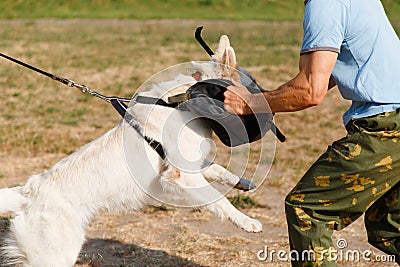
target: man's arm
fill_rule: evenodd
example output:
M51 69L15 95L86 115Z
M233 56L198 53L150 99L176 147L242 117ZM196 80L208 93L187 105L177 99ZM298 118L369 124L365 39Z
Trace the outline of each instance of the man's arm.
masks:
M224 103L228 111L241 115L253 113L268 112L287 112L296 111L319 105L322 101L327 92L329 86L331 86L330 81L331 74L336 62L338 53L327 51L316 51L304 54L300 58L298 75L291 80L281 86L277 89L273 91L257 94L250 94L245 87L239 84L235 84L235 86L230 86L224 95L225 99ZM270 110L269 111L265 101L268 102Z

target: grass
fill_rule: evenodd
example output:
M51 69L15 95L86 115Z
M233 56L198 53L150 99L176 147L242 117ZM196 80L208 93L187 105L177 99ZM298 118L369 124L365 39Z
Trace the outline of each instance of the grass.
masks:
M385 8L385 10L388 16L392 23L397 24L397 25L400 24L400 0L381 0ZM397 31L398 33L400 32L398 31Z
M131 19L221 19L248 20L300 20L302 15L303 2L299 0L276 1L272 0L263 1L251 0L182 0L101 0L79 1L80 0L62 1L48 1L22 0L18 1L8 0L2 0L0 4L0 18L6 19L25 18L108 18Z
M259 203L254 199L250 196L246 195L243 195L239 193L235 196L229 197L228 198L234 207L242 209L257 208L267 208L266 206Z
M22 18L26 19L45 18L107 18L130 19L213 19L236 20L266 20L273 21L296 20L302 20L303 8L303 0L288 0L284 1L270 0L259 1L255 0L147 0L90 0L86 1L74 0L65 1L43 0L2 0L0 3L0 19L17 19ZM390 17L394 23L400 23L400 1L396 0L382 0Z

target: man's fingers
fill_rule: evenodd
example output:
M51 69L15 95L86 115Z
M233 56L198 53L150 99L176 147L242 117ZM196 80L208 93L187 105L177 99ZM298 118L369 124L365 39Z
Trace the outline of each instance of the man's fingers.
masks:
M233 93L235 92L230 91L229 87L228 90L225 91L224 94L225 99L232 99L237 98L237 94Z
M232 109L230 105L226 104L224 105L224 109L228 112L232 114L236 114L235 110L233 108Z
M250 93L245 86L244 86L238 82L234 81L232 81L233 85L232 86L228 86L226 91L224 93L224 102L225 110L231 113L237 114L239 115L243 115L251 112L247 111L248 108L245 100L247 95L251 94Z
M247 93L247 89L245 89L246 91L244 92L241 87L233 86L229 86L225 92L224 94L225 98L239 99L243 99L243 96Z
M229 112L230 113L236 114L237 113L236 108L238 104L238 96L234 93L231 92L227 90L224 94L224 106L225 110Z

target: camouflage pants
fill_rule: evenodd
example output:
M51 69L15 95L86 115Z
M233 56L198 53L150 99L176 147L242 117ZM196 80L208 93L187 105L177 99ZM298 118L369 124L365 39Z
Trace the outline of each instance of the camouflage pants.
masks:
M317 256L316 260L304 261L299 256L299 260L292 261L292 266L337 266L326 251L334 248L331 237L334 230L340 230L351 224L365 212L365 225L367 230L369 243L387 253L399 257L400 253L400 153L400 110L381 114L371 117L352 120L346 127L348 133L346 137L334 142L327 150L310 168L292 191L287 196L285 202L291 249L297 251L301 256L303 251L311 251Z

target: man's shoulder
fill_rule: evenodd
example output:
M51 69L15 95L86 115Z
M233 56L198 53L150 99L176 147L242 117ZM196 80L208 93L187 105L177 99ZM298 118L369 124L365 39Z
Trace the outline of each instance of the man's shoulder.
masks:
M307 7L307 5L320 4L328 4L326 3L335 4L340 4L346 7L349 7L350 5L351 0L305 0L304 3Z
M330 17L334 16L338 16L341 14L348 14L351 9L351 0L309 0L306 2L305 11L305 19L310 16L315 18L318 17L323 21L326 16Z

